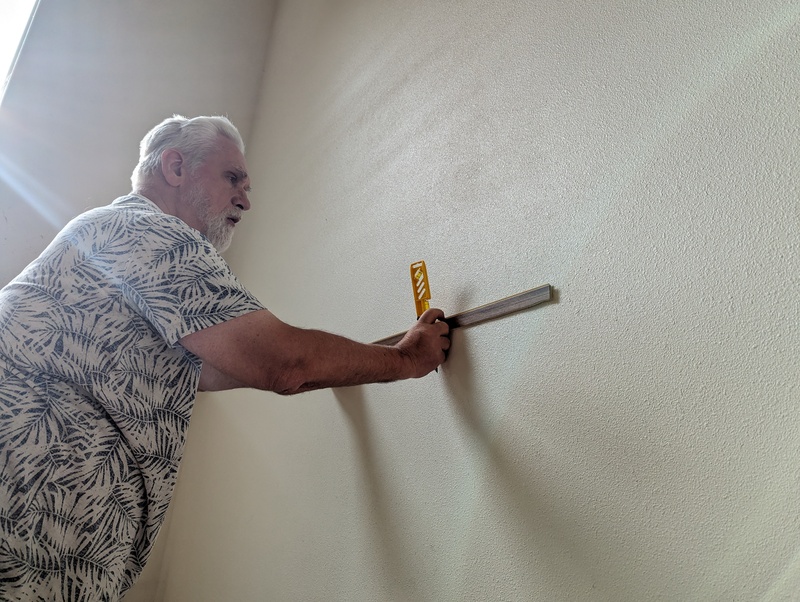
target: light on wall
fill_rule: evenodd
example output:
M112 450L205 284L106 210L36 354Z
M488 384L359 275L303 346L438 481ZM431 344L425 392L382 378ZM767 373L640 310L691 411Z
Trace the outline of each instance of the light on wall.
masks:
M0 4L0 72L3 76L2 85L0 92L0 102L1 102L10 79L18 56L23 44L37 7L39 0L3 0Z

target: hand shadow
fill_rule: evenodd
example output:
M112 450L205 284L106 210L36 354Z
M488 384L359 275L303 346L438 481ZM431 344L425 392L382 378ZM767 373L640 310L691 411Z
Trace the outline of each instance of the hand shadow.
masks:
M577 562L588 566L589 560L576 540L574 527L558 506L547 485L548 477L535 467L524 461L524 450L513 443L518 437L509 436L504 427L511 424L507 419L495 419L487 412L481 410L495 399L491 396L484 398L478 385L475 365L480 359L472 356L468 334L460 329L454 332L451 352L441 371L454 413L465 428L463 433L475 444L468 447L477 451L476 471L483 474L486 480L499 486L493 498L513 511L519 526L518 534L523 537L530 549L548 550L556 541ZM538 556L553 564L551 568L556 573L563 569L550 554L544 553ZM502 374L493 376L502 379Z

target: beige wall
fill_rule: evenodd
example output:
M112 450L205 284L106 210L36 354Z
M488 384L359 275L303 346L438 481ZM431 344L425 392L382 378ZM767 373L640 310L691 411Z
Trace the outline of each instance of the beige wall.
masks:
M189 115L219 113L228 114L248 137L257 102L273 8L273 0L137 0L133 3L101 0L42 0L0 108L0 287L6 284L40 253L65 223L86 209L105 204L130 190L130 175L138 157L138 141L155 123L175 113ZM162 532L148 568L125 602L151 602L157 598L166 532Z
M173 114L228 114L247 136L250 132L262 74L274 0L138 0L131 2L96 0L41 0L0 109L0 286L5 285L36 257L67 222L86 209L102 205L130 191L130 174L138 158L138 142L153 125Z
M281 318L369 341L406 328L413 312L406 272L411 260L427 259L436 303L450 314L548 281L558 289L558 303L455 334L452 356L440 373L418 381L310 394L288 400L252 391L205 397L198 404L169 531L128 602L251 600L790 600L800 588L798 445L799 252L798 237L800 8L791 1L650 3L612 2L295 0L281 3L261 91L263 49L270 27L271 3L260 0L142 0L136 3L44 0L0 113L0 279L3 284L31 260L67 219L126 190L140 135L169 113L228 113L249 137L254 206L229 257L240 276Z
M799 367L800 331L798 220L800 10L796 2L537 2L313 0L280 3L249 158L256 193L230 260L242 278L280 317L300 325L320 327L368 341L406 328L413 312L407 273L410 261L427 260L435 304L452 313L547 282L558 288L558 303L454 334L452 355L441 372L416 381L283 398L256 392L221 394L199 400L176 498L160 585L162 601L273 600L411 601L512 600L788 600L800 588Z

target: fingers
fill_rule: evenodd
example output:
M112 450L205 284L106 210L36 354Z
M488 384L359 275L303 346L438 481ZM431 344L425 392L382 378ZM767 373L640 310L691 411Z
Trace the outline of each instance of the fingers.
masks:
M447 358L447 352L451 346L451 341L449 337L450 327L444 320L445 316L443 310L432 308L425 311L397 345L408 353L414 360L417 370L415 377L423 376L438 367Z
M432 308L427 310L419 317L418 322L420 322L435 325L440 329L440 336L447 337L449 336L450 327L444 320L445 316L443 311L437 308Z
M425 311L396 345L409 358L413 371L413 378L418 378L424 376L433 370L437 370L439 365L447 359L447 352L450 347L450 327L444 320L444 311L432 308Z
M439 320L443 320L445 316L444 312L442 310L435 308L431 308L422 313L418 321L432 324Z
M451 347L451 341L449 337L450 331L450 327L444 320L445 315L443 311L437 308L432 308L425 311L418 320L417 325L424 324L429 325L430 332L438 334L438 347L442 352L446 352Z
M451 345L451 341L448 335L447 334L443 335L442 334L443 341L441 341L441 346L442 350L446 351L450 349Z

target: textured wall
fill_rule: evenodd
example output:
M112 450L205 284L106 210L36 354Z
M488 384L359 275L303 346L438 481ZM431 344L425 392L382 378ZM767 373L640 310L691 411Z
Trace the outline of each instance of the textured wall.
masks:
M164 601L261 600L784 600L800 588L799 366L800 330L798 221L800 49L800 6L792 1L670 3L587 1L541 2L312 0L280 4L249 158L254 186L253 203L231 257L241 278L282 318L370 341L403 329L413 316L407 264L423 257L428 264L435 304L452 313L547 282L558 289L558 301L529 312L455 333L451 358L441 371L422 380L281 398L257 392L219 394L199 402L181 475L164 571Z

